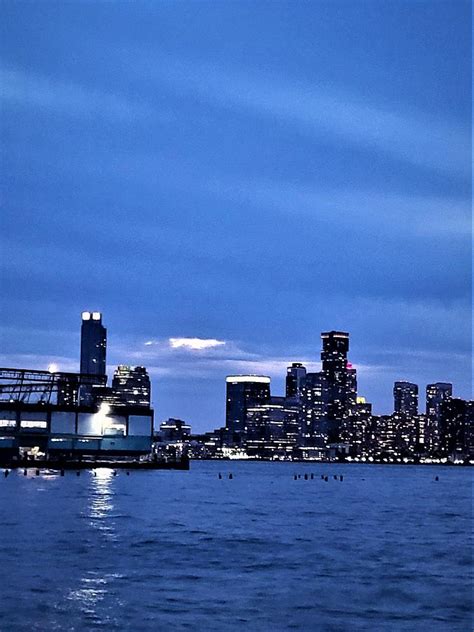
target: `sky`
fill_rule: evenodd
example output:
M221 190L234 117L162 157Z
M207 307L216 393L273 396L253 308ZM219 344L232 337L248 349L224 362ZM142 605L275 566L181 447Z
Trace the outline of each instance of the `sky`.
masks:
M270 375L273 395L283 394L286 365L301 360L312 371L320 370L321 331L336 329L350 332L350 359L358 371L359 393L373 403L375 413L391 413L393 381L403 379L418 382L422 396L427 382L453 381L456 396L471 398L471 10L469 1L305 1L15 2L4 0L0 6L1 210L0 223L1 273L0 365L8 367L45 368L54 361L61 370L79 370L80 313L84 310L101 310L108 333L108 372L120 363L146 365L152 377L156 423L171 416L185 419L199 432L224 425L226 374L245 373Z

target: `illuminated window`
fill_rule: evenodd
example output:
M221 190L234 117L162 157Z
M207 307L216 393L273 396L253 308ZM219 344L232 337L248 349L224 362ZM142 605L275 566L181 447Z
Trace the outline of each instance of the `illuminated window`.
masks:
M24 428L31 428L46 429L47 427L47 422L42 420L22 420L21 423L21 427Z
M14 427L16 426L16 422L15 420L7 419L0 419L0 427Z

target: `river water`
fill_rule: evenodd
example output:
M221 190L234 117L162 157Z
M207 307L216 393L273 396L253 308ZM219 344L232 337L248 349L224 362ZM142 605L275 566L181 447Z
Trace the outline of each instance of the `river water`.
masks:
M192 462L190 471L123 472L100 469L95 477L90 472L66 472L65 477L15 473L0 478L0 628L1 632L57 631L231 631L244 629L254 632L297 630L312 631L467 632L472 629L471 523L472 513L472 471L468 468L239 462ZM314 473L314 479L304 480L304 474ZM332 478L343 474L343 481Z

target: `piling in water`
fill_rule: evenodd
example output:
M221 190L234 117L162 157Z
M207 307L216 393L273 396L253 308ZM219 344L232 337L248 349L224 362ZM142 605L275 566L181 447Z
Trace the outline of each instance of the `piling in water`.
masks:
M234 474L230 473L228 478L231 479L233 479L233 475Z

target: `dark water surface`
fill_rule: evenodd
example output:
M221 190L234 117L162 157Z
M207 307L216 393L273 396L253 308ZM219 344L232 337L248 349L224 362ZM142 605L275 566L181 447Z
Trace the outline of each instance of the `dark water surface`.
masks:
M471 554L472 470L467 468L231 462L193 462L190 472L159 471L112 475L110 470L98 470L98 474L66 472L66 477L13 474L0 480L0 628L1 632L94 630L121 631L225 631L246 629L252 632L294 630L317 631L468 631L472 629ZM315 480L293 480L293 473L314 472ZM218 471L234 473L234 480L218 480ZM344 482L333 480L333 474L344 474ZM320 479L321 472L330 475L328 483Z

